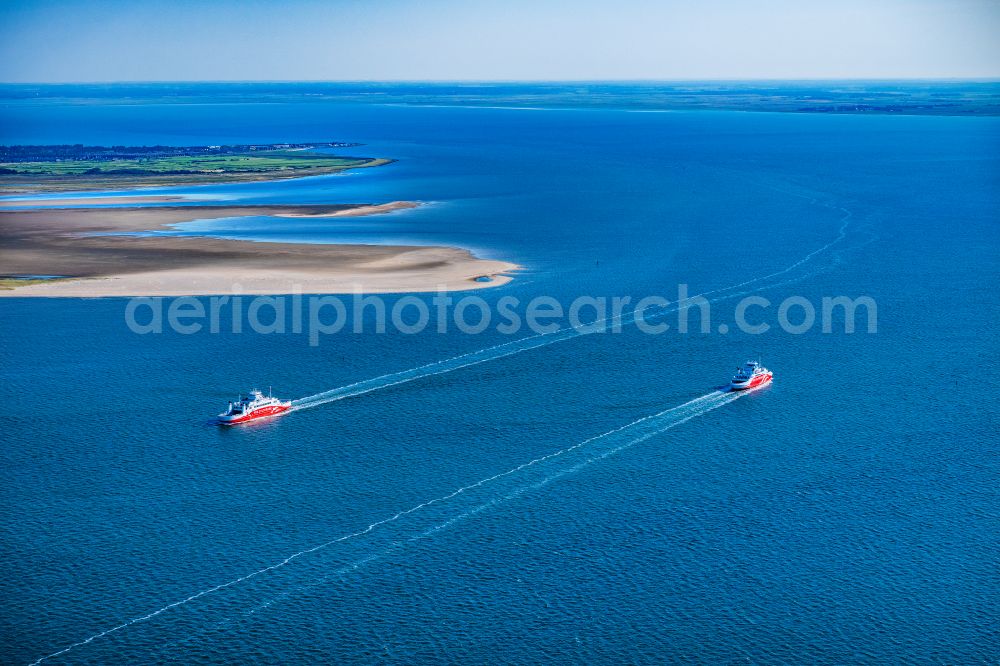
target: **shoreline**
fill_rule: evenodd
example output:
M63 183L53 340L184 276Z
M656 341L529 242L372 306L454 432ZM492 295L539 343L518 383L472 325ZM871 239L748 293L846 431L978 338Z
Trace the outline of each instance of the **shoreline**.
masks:
M64 207L96 205L133 204L143 204L147 203L166 204L197 201L196 199L182 195L111 195L96 197L65 197L46 199L47 198L16 197L0 199L0 209L30 210L55 209Z
M327 166L310 166L284 170L183 173L161 173L117 175L111 174L38 176L34 174L12 174L0 176L0 196L18 197L66 192L106 191L124 191L168 187L192 187L208 185L235 184L287 180L310 177L337 175L349 170L372 168L392 164L395 160L384 158L355 158L343 157L347 159L365 160L354 164L342 164Z
M152 231L190 220L261 215L291 218L365 216L418 207L416 202L397 201L381 204L327 205L179 206L100 208L61 208L0 211L0 273L7 275L54 275L67 277L16 285L17 279L4 280L11 289L0 289L0 297L94 297L319 294L390 293L416 293L481 289L507 284L512 278L506 274L521 268L510 262L481 259L463 248L447 247L277 243L195 237L104 235L92 234Z

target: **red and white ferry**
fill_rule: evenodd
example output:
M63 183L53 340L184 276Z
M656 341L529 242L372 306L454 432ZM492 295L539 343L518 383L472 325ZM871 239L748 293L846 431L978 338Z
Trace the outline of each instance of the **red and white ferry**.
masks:
M232 425L248 422L256 419L274 416L287 412L291 409L291 401L282 401L270 395L264 396L261 391L254 389L248 397L240 396L237 402L230 402L227 410L218 416L219 424Z
M771 371L763 367L758 361L748 360L744 366L738 369L731 381L730 388L733 390L744 390L762 386L772 381L773 375Z

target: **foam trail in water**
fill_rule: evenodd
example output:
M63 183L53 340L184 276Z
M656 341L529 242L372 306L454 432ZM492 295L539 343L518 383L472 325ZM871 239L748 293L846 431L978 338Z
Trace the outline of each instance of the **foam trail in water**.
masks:
M572 327L566 327L550 333L537 334L406 370L365 380L301 398L292 401L293 409L298 410L314 407L334 401L367 393L427 377L446 373L502 358L569 339L598 332L611 325L623 325L635 323L636 315L632 312ZM726 293L784 275L808 262L844 239L852 214L846 208L837 207L844 213L837 237L781 270L732 285L711 290L691 297L691 299L716 295L708 302L717 302L787 283L788 279L776 284L765 284L748 291ZM644 316L644 320L648 321L693 307L694 303L689 300Z
M732 402L741 397L758 389L740 392L718 390L677 406L637 420L627 425L588 439L542 458L537 459L515 469L520 470L544 462L556 462L573 451L594 449L583 459L553 471L540 480L524 484L511 491L489 500L407 538L398 539L376 552L365 555L352 562L339 566L331 572L307 584L293 587L243 612L241 617L231 617L164 645L172 649L183 643L189 644L205 633L224 627L229 627L294 595L317 587L331 580L345 576L371 563L404 549L408 544L428 538L478 514L577 472L590 465L617 454L668 430Z
M535 335L407 370L359 382L292 401L294 409L303 409L415 380L475 365L600 330L593 322L576 327L569 327L550 333ZM599 436L459 489L448 495L428 501L372 524L362 530L296 553L275 564L203 591L101 632L61 650L39 658L32 666L137 623L151 619L171 609L281 567L302 556L341 541L368 533L380 525L391 522L431 504L438 503L498 478L577 448L597 439L613 434L654 417L647 417ZM774 285L763 285L748 291L731 294L727 292L788 273L839 242L845 237L851 214L847 209L839 208L845 213L837 237L789 266L777 272L700 294L702 297L713 294L721 294L709 300L713 302L761 290ZM601 320L607 323L634 323L634 313ZM662 316L691 306L678 305L661 311L646 318ZM697 399L701 400L714 394Z
M370 533L380 526L393 522L429 506L439 504L496 480L509 476L580 449L590 444L626 433L641 432L641 436L629 445L643 441L657 433L735 400L741 394L724 391L714 391L683 404L640 419L548 454L531 460L504 471L459 488L449 493L420 503L384 519L372 523L360 530L346 534L292 554L273 564L206 589L100 632L60 650L39 658L31 666L36 665L133 625L150 620L168 611L219 591L281 568L304 556L321 550L335 544ZM618 446L612 453L622 449Z
M636 421L622 428L591 439L586 443L594 443L600 440L608 446L577 463L554 472L539 481L522 486L507 494L481 504L405 540L395 542L377 554L366 556L352 563L340 567L331 574L309 584L281 594L257 606L245 614L249 615L264 609L297 592L313 588L333 578L355 571L364 565L382 557L407 543L427 538L485 510L516 498L529 491L539 489L561 478L573 474L594 463L605 459L650 439L655 436L734 401L744 395L758 389L739 392L720 390ZM559 453L566 453L582 444L564 450ZM617 444L622 438L627 439L623 443Z

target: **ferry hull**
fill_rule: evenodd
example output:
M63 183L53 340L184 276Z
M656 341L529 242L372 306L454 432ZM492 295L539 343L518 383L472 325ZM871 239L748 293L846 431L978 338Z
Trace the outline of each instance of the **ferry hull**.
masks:
M228 416L221 416L217 419L221 425L236 425L245 423L255 420L279 415L290 411L290 406L280 405L282 406L271 406L261 408L247 414L232 417Z
M746 390L762 386L771 382L773 375L772 373L767 373L762 375L756 376L746 382L739 383L735 382L731 382L730 386L731 390L737 391Z

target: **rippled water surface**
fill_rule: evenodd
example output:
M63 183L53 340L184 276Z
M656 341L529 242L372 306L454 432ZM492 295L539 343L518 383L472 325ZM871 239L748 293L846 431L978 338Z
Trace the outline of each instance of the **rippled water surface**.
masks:
M319 179L194 188L200 203L355 203L421 199L430 205L385 216L324 221L260 218L191 223L177 232L259 240L452 244L524 266L510 285L480 292L489 303L511 296L675 296L678 282L712 299L712 333L645 335L627 322L617 334L437 333L336 334L311 347L306 334L133 334L125 326L123 300L0 299L0 376L7 405L0 449L0 644L4 663L177 663L222 662L706 663L993 662L998 646L998 410L988 379L996 356L1000 123L993 119L704 112L640 114L619 110L521 110L371 106L319 102L268 104L12 104L0 109L0 141L5 143L202 144L327 140L364 142L354 153L398 159L390 166ZM878 332L787 334L777 327L760 336L716 330L748 292L778 303L786 297L871 296L878 304ZM208 421L239 390L268 383L300 408L278 421L222 430ZM744 396L717 391L736 363L758 351L777 375L773 386Z

